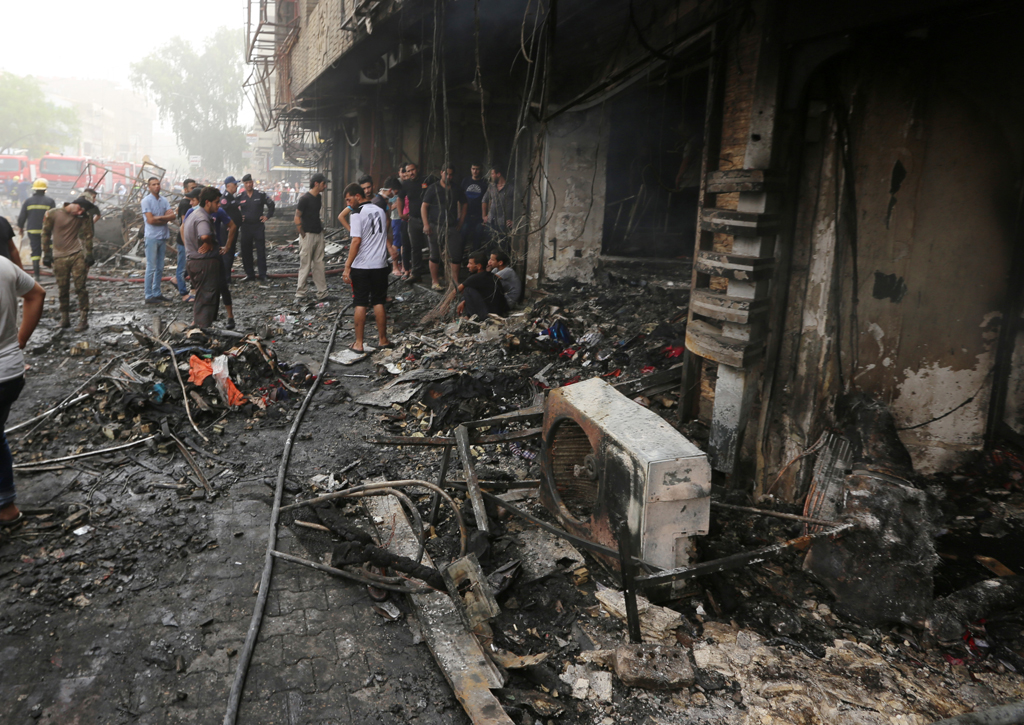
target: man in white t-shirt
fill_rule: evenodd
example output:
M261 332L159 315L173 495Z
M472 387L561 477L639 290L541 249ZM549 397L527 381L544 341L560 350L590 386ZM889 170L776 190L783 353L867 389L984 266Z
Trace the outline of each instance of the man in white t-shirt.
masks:
M35 329L42 315L45 291L33 278L5 257L0 257L0 526L12 526L23 517L15 504L16 495L13 476L13 460L3 432L11 407L18 398L25 384L24 374L25 366L22 350ZM22 323L18 327L18 297L24 298Z
M357 352L364 352L363 340L367 308L373 307L378 333L378 348L393 348L387 337L385 305L389 273L393 259L397 259L397 252L392 243L392 231L385 212L375 204L368 203L363 189L357 184L349 184L345 190L345 199L348 206L351 238L350 248L342 279L353 286L355 341L351 348Z

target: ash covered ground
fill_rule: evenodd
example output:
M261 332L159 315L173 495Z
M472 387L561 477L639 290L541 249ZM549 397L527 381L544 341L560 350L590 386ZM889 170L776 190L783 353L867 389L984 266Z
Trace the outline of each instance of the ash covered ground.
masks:
M185 387L199 433L190 424L170 355L152 340L154 311L142 308L141 284L92 281L93 324L83 335L57 330L52 290L45 319L30 345L28 386L11 414L11 426L51 408L91 378L88 399L10 437L18 469L19 504L29 513L24 526L0 534L0 663L12 722L219 723L255 599L283 442L314 374L322 381L298 435L285 482L286 502L380 480L438 479L439 448L371 443L372 436L445 436L458 424L529 407L548 389L599 376L613 383L670 379L683 351L685 284L622 273L595 285L557 284L540 291L505 321L423 321L442 297L419 286L393 283L390 316L397 346L350 365L318 369L336 316L346 302L339 275L328 278L337 300L303 309L294 306L292 279L233 286L238 332L187 333L188 306L174 303L154 313L180 364L230 355L230 377L248 400L233 410L224 405L213 376ZM496 695L516 723L922 722L1022 697L1024 609L1013 605L967 626L961 641L940 643L915 626L867 626L845 616L825 587L802 571L799 550L745 568L691 581L673 600L647 611L663 618L646 638L685 655L692 682L672 691L625 685L610 673L610 654L626 641L626 628L610 599L614 581L587 552L557 549L531 525L490 504L491 537L474 537L471 547L495 585L500 608L487 643L509 656L508 684ZM239 719L251 723L469 722L428 650L407 600L395 594L381 604L364 587L279 560ZM1022 465L1012 452L979 460L956 476L914 482L935 497L942 515L935 594L949 594L993 575L990 558L1018 572ZM536 499L538 442L527 439L473 447L482 487L555 524ZM360 504L351 501L283 516L278 549L320 562L341 543L337 517L372 536L377 532ZM722 557L800 535L804 524L713 510L711 532L696 542L701 560ZM435 562L446 562L459 552L453 513L443 506L426 545ZM643 386L634 398L672 422L676 416L679 382ZM288 272L298 251L281 244L271 255L271 270ZM56 458L150 439L104 456L48 463ZM469 524L476 522L465 493L455 489L455 501ZM334 351L351 344L351 323L346 314ZM430 516L430 496L412 496L423 519ZM201 477L162 427L185 443ZM707 432L694 422L684 432L700 444ZM458 483L464 473L454 457L446 479ZM721 499L750 504L740 493L719 491Z

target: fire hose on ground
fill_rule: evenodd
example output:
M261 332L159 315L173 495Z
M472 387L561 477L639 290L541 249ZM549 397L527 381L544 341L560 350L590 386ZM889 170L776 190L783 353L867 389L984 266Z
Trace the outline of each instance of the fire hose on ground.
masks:
M235 678L230 691L224 725L235 725L249 667L262 622L270 587L274 559L278 558L312 567L330 574L380 588L403 593L421 593L430 589L397 584L395 577L382 577L369 572L358 574L306 560L276 551L276 535L281 511L319 504L326 500L337 498L357 498L370 495L397 495L397 489L413 486L437 491L451 507L460 530L460 554L465 556L467 544L467 531L458 508L450 496L430 482L415 480L392 481L366 485L282 507L281 502L292 448L298 429L322 378L322 371L326 370L342 318L352 305L350 304L338 312L321 364L321 375L317 376L306 395L286 439L276 484L264 566L259 586L257 599L244 645L240 653ZM422 541L417 560L423 555Z

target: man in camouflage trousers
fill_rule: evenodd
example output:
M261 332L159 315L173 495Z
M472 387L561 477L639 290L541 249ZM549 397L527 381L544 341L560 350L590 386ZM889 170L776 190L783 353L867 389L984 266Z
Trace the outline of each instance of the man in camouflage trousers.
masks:
M96 213L95 206L86 198L80 197L73 202L47 212L44 216L42 234L43 264L47 267L53 267L57 285L62 328L70 327L70 284L74 284L77 297L80 319L75 331L80 333L88 328L89 297L86 286L88 270L93 264L93 236L92 215Z

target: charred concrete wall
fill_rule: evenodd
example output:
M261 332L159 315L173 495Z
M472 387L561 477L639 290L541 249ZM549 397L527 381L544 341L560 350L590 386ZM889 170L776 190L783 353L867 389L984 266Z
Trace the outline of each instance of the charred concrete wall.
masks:
M568 278L591 282L602 246L605 193L605 164L608 128L604 107L599 107L587 111L566 113L552 120L543 136L540 164L540 176L531 187L532 198L530 204L532 218L528 257L529 261L528 284L535 284L540 277L554 280Z
M984 443L996 347L1009 285L1020 283L1009 279L1024 134L1018 122L1024 87L1019 54L999 19L987 19L891 35L853 51L820 71L804 107L806 130L788 304L778 372L784 385L775 387L767 436L774 470L813 442L830 420L830 405L841 388L865 392L890 404L918 471L947 470ZM802 489L801 473L792 470L788 484L791 494ZM1021 398L1020 384L1012 385L1010 397Z

